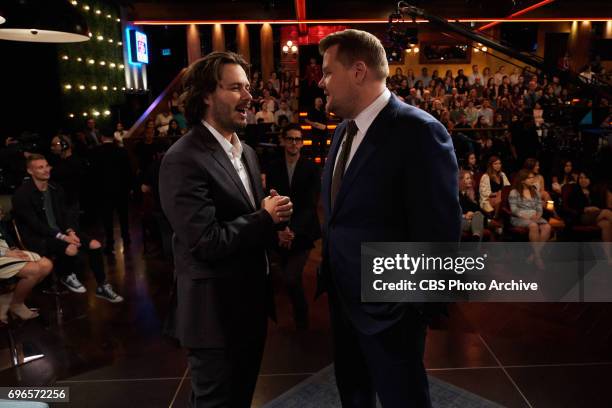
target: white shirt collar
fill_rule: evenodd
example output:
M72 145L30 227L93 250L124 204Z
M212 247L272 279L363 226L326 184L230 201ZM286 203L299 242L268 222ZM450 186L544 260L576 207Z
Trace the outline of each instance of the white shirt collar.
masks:
M202 124L208 129L219 143L225 152L231 157L240 159L242 154L243 149L240 141L235 132L231 137L231 142L226 139L221 133L217 131L214 127L204 120L202 120Z
M387 87L385 89L378 98L377 98L367 107L356 116L354 120L360 132L364 135L366 134L368 129L377 116L383 109L387 104L391 96L391 93Z

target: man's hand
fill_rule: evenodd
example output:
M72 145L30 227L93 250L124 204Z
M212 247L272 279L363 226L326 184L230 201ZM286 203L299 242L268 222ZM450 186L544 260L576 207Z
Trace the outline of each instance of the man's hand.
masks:
M279 245L282 248L291 249L292 241L293 241L295 237L295 233L288 228L290 227L286 227L283 231L278 231Z
M11 250L7 251L5 256L10 257L21 259L23 259L29 261L30 259L27 254L20 250Z
M80 245L80 240L76 235L74 232L72 232L68 234L64 240L64 242L66 242L69 244L79 247L81 244Z
M275 224L282 222L288 221L293 211L293 205L289 197L283 196L279 196L275 189L270 191L270 196L266 197L262 202L262 207L269 213L273 220Z

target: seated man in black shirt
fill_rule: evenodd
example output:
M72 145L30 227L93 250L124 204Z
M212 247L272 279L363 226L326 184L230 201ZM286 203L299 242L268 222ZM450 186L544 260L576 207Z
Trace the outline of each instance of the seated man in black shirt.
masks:
M122 302L123 298L114 292L112 286L106 282L106 275L103 262L100 243L81 234L66 210L64 194L61 187L49 182L50 174L50 168L44 156L38 154L34 154L27 158L27 170L32 179L24 182L16 191L12 199L15 216L21 231L24 244L27 248L44 256L57 256L58 270L65 274L59 280L73 292L84 293L86 290L77 278L74 272L77 266L78 254L83 251L88 252L90 267L94 274L97 282L96 296L114 303Z

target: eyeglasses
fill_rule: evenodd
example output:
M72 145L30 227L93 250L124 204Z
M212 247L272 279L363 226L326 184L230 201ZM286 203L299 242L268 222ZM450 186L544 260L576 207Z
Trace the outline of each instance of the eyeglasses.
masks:
M284 140L288 142L289 143L293 143L298 144L302 143L303 139L300 137L284 137Z

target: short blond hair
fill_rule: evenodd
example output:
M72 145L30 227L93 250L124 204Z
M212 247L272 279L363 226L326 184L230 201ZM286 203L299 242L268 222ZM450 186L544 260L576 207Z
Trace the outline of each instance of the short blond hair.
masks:
M365 31L352 29L332 33L319 42L319 49L321 56L328 49L338 44L337 54L337 58L345 67L349 67L357 61L363 61L368 68L372 69L378 79L383 80L389 76L389 68L385 50L378 38L372 34Z

